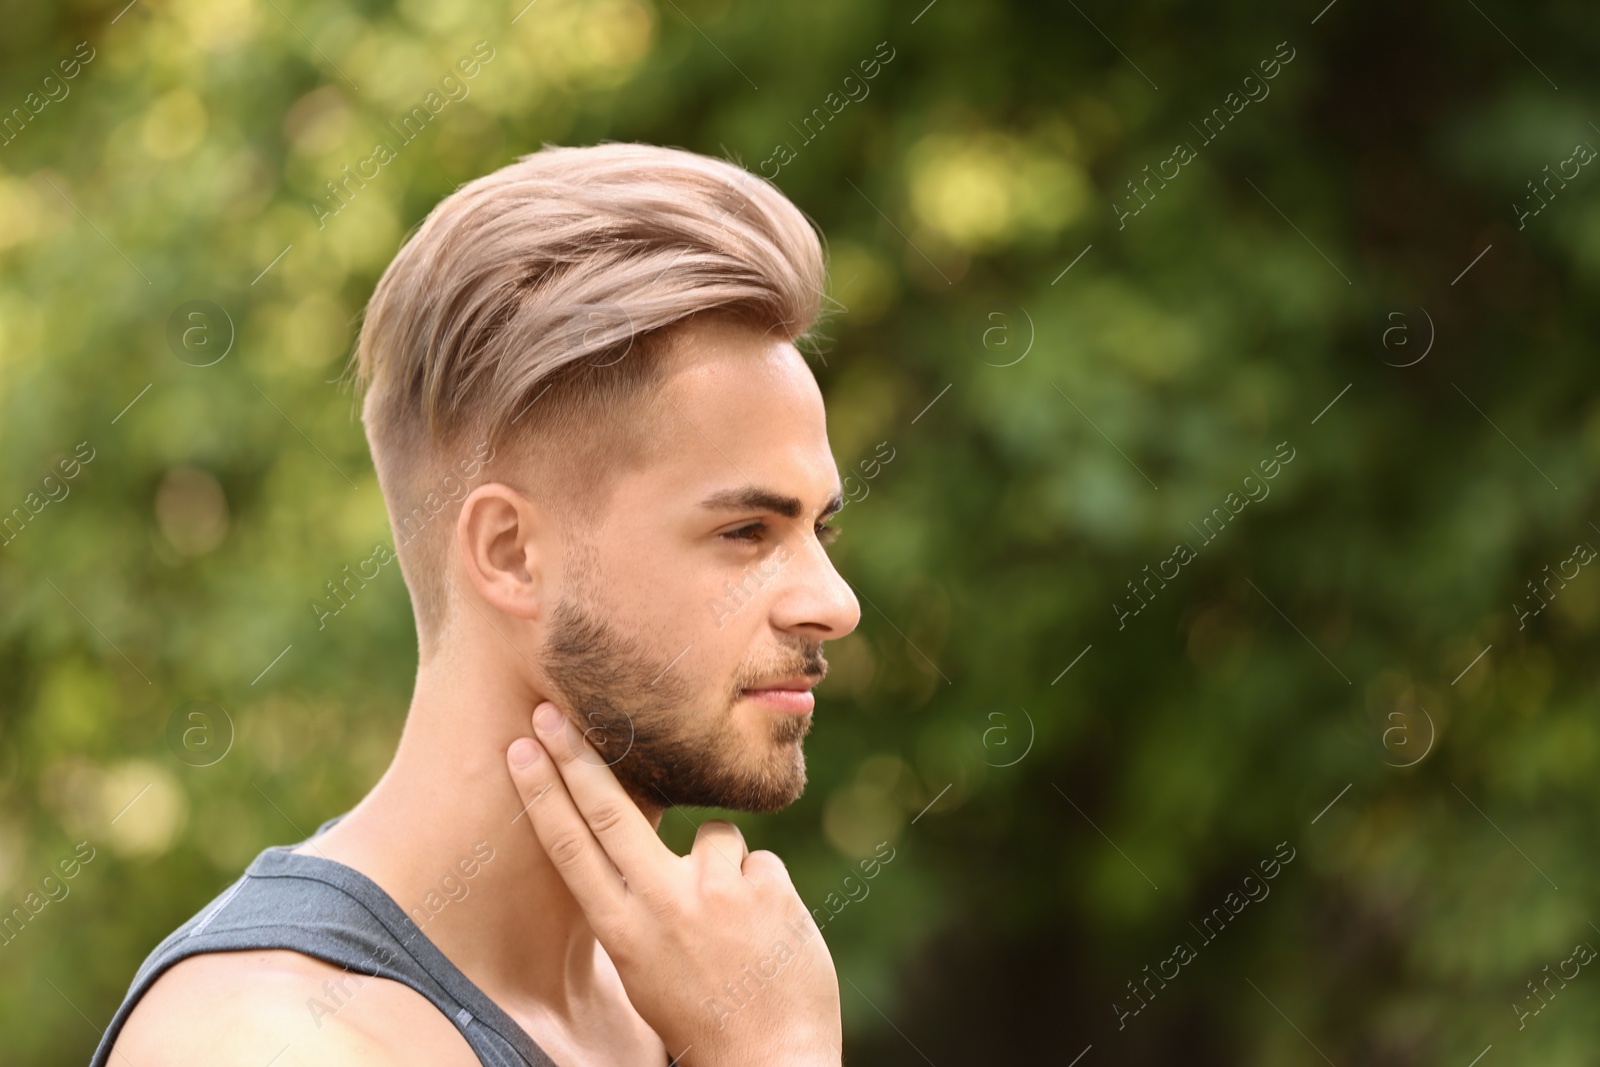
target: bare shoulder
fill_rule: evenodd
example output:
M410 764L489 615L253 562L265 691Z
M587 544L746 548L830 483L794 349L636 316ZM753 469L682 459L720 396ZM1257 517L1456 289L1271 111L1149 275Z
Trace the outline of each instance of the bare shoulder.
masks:
M162 974L136 1005L114 1043L113 1056L118 1063L161 1063L169 1067L257 1067L270 1062L276 1067L318 1067L415 1064L476 1067L480 1062L454 1025L425 997L401 983L360 974L290 950L253 950L202 954L180 961Z

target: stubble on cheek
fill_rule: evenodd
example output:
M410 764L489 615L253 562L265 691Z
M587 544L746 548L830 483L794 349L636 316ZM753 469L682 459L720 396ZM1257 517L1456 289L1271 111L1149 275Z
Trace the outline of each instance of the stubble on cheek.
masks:
M773 714L758 706L738 706L746 688L802 673L819 680L828 670L819 645L798 639L767 663L745 663L720 685L700 685L692 672L698 658L690 635L679 635L685 646L655 650L664 635L643 626L628 628L619 624L627 617L606 603L602 569L579 549L567 574L572 595L563 595L553 614L543 654L545 672L558 692L554 694L635 802L654 806L695 805L770 812L794 802L807 782L801 741L811 728L811 715Z
M742 675L710 699L697 696L682 656L658 660L637 639L565 597L555 610L544 652L544 668L571 718L636 803L657 807L688 805L771 812L793 801L804 787L804 762L797 745L809 727L809 716L784 716L773 724L768 740L756 740L734 708L744 687L757 680Z

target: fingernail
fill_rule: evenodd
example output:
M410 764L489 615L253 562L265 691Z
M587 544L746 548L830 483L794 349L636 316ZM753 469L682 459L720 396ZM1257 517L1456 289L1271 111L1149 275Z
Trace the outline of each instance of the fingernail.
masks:
M508 755L512 766L521 769L529 766L538 758L538 747L530 738L522 737L515 740L508 749Z
M541 736L552 737L560 733L564 720L562 714L553 704L545 703L536 711L534 718L535 729Z

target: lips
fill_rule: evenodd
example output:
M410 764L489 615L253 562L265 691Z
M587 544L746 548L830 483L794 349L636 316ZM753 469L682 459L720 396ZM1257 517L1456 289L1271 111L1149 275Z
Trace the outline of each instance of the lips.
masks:
M754 692L778 690L803 691L808 691L821 681L821 676L797 675L775 680L747 688L745 692Z
M815 701L811 688L821 680L820 676L798 675L762 683L758 686L746 688L742 693L745 698L755 701L776 710L800 714L807 713L813 710Z

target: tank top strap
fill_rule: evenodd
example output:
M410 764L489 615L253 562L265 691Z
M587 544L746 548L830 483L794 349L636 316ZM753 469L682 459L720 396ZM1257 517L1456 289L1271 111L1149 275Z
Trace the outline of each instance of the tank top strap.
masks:
M236 881L154 948L137 972L127 995L103 1035L90 1067L105 1067L116 1036L141 997L167 969L189 956L220 951L287 949L343 967L360 981L383 978L401 982L431 1002L453 1022L485 1067L555 1067L521 1027L471 981L423 933L421 929L385 891L360 871L327 858L292 852L293 844L265 848ZM346 994L308 998L307 1010L318 1025L325 1016L336 1014ZM319 827L318 834L339 820L337 816Z

